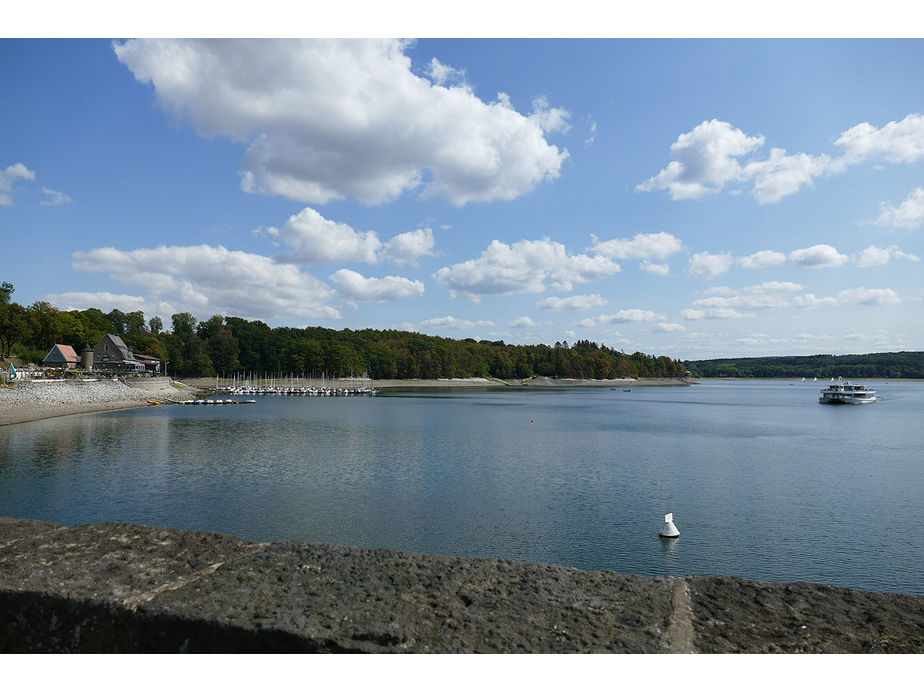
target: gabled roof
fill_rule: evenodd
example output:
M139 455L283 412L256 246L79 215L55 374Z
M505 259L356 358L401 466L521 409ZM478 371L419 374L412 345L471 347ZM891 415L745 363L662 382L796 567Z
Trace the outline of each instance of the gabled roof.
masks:
M79 361L78 357L75 351L71 346L62 344L55 344L46 356L44 361L72 363L78 363Z
M122 339L118 335L108 334L97 345L97 349L100 344L108 338L113 345L120 353L121 359L125 360L129 359L129 349Z

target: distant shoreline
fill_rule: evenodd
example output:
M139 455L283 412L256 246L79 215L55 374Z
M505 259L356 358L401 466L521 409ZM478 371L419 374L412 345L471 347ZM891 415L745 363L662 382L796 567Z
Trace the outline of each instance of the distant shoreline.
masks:
M61 397L53 401L29 395L23 390L0 388L0 426L19 424L64 416L112 411L122 409L148 406L150 401L170 403L207 396L215 387L215 379L192 379L180 383L162 378L129 380L130 390L124 390L129 394L115 394L90 401ZM590 387L614 387L622 388L691 386L695 381L679 378L630 378L601 380L536 377L522 380L504 380L483 378L417 379L372 381L377 390L391 390L425 388L492 388L497 389L529 387L541 388ZM343 378L328 381L331 386L351 387L360 379ZM56 383L51 387L80 390L86 387L75 381L70 388L64 383Z

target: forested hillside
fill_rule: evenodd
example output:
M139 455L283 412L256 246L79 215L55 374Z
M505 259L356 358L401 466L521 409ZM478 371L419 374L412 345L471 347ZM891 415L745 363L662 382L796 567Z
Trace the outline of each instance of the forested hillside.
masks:
M146 321L143 313L114 310L104 314L101 310L62 311L43 301L24 307L12 301L13 286L5 282L0 290L0 356L15 356L21 364L40 363L54 343L69 344L79 352L85 344L95 345L106 333L118 334L136 353L153 356L169 363L168 373L182 377L205 377L242 372L340 376L367 374L374 379L474 377L525 378L535 375L576 378L661 377L682 376L687 368L680 362L667 357L635 353L630 354L588 341L542 345L512 345L499 341L458 340L394 330L335 330L323 327L271 328L263 322L216 315L199 323L190 313L173 314L169 332L158 316Z
M908 352L880 353L836 356L831 355L716 359L685 362L695 377L744 377L767 378L785 377L789 378L814 377L829 379L840 376L847 378L924 378L924 352Z

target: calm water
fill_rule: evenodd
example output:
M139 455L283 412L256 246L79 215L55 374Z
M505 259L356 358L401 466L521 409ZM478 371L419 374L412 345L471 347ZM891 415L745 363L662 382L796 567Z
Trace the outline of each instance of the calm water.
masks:
M71 523L116 521L224 532L257 541L295 539L453 555L497 557L649 575L730 574L761 580L806 580L871 590L924 593L924 384L865 382L878 390L880 402L862 407L830 407L816 403L821 382L709 382L689 388L451 391L392 392L373 398L260 398L257 405L213 407L158 407L50 420L0 428L0 515ZM664 541L657 536L665 512L673 512L682 537Z

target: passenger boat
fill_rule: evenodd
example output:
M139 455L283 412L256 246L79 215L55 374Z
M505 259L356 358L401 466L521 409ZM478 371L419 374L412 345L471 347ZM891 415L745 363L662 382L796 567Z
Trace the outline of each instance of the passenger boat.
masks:
M876 391L859 384L851 383L840 377L832 381L829 385L821 390L820 403L835 404L867 404L877 401Z

